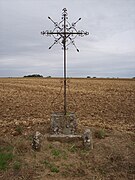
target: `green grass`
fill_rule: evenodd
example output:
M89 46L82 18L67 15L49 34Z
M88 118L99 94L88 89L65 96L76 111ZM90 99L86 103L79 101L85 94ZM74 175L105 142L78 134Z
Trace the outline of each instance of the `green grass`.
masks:
M6 170L8 167L9 163L13 158L13 154L11 153L4 152L0 152L0 170Z
M16 125L15 131L19 133L17 134L22 134L23 128L22 127L18 125L17 127Z
M104 130L102 129L95 132L95 134L96 138L103 139L105 138L106 134Z
M58 173L59 171L58 167L54 166L53 166L49 169L51 169L51 173L52 172Z
M52 155L56 157L60 157L62 153L59 149L52 149L51 154L52 152Z
M52 144L49 144L48 148L49 146L49 149L53 149L53 148Z
M13 147L9 145L5 146L1 146L0 149L0 170L6 170L7 169L10 162L11 160L12 162L13 156L13 152L12 154Z
M20 170L21 168L21 163L19 161L15 161L13 165L13 169L16 170Z
M60 158L67 159L67 155L65 151L58 149L54 149L54 147L51 151L51 155L52 154L54 158Z
M13 148L11 145L7 145L7 146L0 147L0 152L6 152L4 151L9 152L10 152L14 149Z
M77 152L78 149L77 148L75 144L73 144L69 149L69 151L73 153Z
M54 164L49 162L50 161L45 160L44 162L45 166L49 168L51 172L58 173L59 171L58 167Z

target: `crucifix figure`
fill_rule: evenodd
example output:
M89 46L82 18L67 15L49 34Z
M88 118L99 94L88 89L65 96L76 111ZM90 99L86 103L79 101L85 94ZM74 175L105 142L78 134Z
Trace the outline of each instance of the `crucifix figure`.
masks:
M54 27L53 31L47 31L49 30L43 31L41 33L42 35L53 36L55 40L54 39L54 43L48 48L51 49L54 45L59 43L64 51L64 109L64 115L68 114L67 113L67 99L66 84L67 80L66 65L66 54L67 46L70 44L72 44L76 49L79 53L79 51L75 44L74 40L77 36L78 35L82 37L85 35L89 35L89 33L87 32L82 31L84 30L79 30L77 31L75 27L79 20L80 22L81 18L80 18L75 22L71 24L68 21L68 17L67 10L65 7L63 10L62 16L62 20L58 23L54 21L53 20L52 18L48 17L53 23L55 27Z

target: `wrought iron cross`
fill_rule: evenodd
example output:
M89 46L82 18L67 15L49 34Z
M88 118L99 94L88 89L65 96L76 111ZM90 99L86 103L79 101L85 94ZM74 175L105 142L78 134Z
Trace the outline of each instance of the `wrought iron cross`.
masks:
M89 33L87 32L82 31L84 30L79 30L77 31L75 27L77 23L82 19L80 18L75 22L71 24L69 23L67 19L68 19L68 15L67 10L65 7L62 11L63 11L62 16L62 20L58 23L54 21L53 20L52 18L48 17L53 23L55 27L54 27L53 31L49 30L51 31L45 30L47 31L42 31L41 34L44 35L51 36L51 34L54 38L55 39L53 44L48 48L51 49L54 45L59 43L64 51L64 115L66 115L67 111L67 99L66 94L67 96L66 89L66 82L67 78L66 71L66 54L67 46L70 44L72 44L76 49L79 53L79 49L76 46L74 40L77 36L78 35L82 37L85 35L89 35Z

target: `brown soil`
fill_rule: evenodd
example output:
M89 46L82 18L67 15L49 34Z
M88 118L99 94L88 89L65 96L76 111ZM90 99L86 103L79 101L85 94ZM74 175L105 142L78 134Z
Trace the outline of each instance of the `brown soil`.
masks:
M135 179L135 97L135 81L131 79L68 79L68 85L67 96L68 112L75 111L78 119L78 133L83 133L84 129L88 127L92 129L94 142L94 150L85 150L80 142L71 143L49 142L45 139L43 140L42 147L40 152L34 152L31 148L31 142L33 133L37 130L44 134L49 133L50 121L50 114L54 111L63 111L63 89L61 90L62 83L60 79L42 78L0 78L0 147L14 146L12 152L14 156L13 160L8 164L8 168L5 170L0 170L0 180L16 180L23 179L27 180L66 179L87 179L91 180L108 179L124 179ZM19 169L15 168L15 162L19 162L20 166ZM100 132L104 132L106 136L100 136Z

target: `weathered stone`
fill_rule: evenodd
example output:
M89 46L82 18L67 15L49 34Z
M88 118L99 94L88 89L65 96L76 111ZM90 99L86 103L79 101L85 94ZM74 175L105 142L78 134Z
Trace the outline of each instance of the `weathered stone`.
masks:
M32 144L32 148L37 151L39 151L41 147L41 136L42 136L40 132L36 131L36 132L33 138Z
M22 124L27 127L29 126L29 122L27 121L23 121Z
M16 120L14 122L16 126L19 126L20 124L20 122Z
M51 126L52 134L67 134L65 135L71 134L75 134L77 126L77 123L76 118L74 113L69 113L65 115L62 113L53 113L51 116Z
M16 136L20 135L20 132L14 130L14 132L13 130L11 134L14 136Z
M49 141L53 141L66 142L71 142L82 141L82 136L80 135L75 135L69 134L71 135L59 134L55 134L51 135L48 135L47 138Z
M83 144L85 148L93 149L93 144L92 133L90 129L86 129L84 132L83 137L82 135L83 140Z

